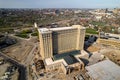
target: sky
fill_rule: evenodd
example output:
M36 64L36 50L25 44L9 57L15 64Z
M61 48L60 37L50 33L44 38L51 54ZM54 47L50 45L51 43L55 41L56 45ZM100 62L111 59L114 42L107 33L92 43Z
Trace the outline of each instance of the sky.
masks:
M0 8L113 8L120 7L120 0L0 0Z

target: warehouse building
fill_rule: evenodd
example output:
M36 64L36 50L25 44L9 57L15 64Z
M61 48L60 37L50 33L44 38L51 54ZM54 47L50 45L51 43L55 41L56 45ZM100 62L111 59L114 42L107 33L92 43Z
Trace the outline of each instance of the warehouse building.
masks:
M87 73L90 77L91 80L120 80L120 67L111 61L109 60L106 60L99 62L90 66L88 66L86 67Z

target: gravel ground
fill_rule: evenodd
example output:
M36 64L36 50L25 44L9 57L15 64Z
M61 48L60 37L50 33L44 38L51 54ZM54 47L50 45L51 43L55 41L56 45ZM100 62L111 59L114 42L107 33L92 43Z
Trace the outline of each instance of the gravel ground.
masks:
M5 63L5 64L0 65L0 77L4 74L6 70L10 65L9 63Z

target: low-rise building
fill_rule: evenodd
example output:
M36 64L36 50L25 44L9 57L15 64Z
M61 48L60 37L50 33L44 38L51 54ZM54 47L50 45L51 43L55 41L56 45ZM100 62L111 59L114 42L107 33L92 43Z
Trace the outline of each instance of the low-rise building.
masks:
M90 80L120 80L120 67L111 61L109 60L106 60L99 62L90 66L87 66L86 68L87 72L86 72L90 77L90 79L88 80L92 79Z
M65 56L61 55L59 55L63 57L62 58L57 60L56 60L52 58L46 58L44 61L46 71L51 71L56 70L60 71L61 69L65 75L66 74L68 73L68 75L71 71L72 70L77 70L75 69L80 70L84 70L84 64L80 59L80 55L76 55L74 56L69 54L69 55L66 56L65 54Z

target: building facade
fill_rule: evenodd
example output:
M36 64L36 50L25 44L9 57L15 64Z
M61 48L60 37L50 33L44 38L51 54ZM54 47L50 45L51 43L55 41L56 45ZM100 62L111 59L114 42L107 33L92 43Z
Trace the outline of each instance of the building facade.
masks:
M53 57L53 55L60 54L67 52L73 51L76 50L83 50L84 45L85 29L85 28L79 25L74 25L70 27L66 27L52 28L42 28L38 29L39 33L40 49L40 53L43 59L51 57Z

